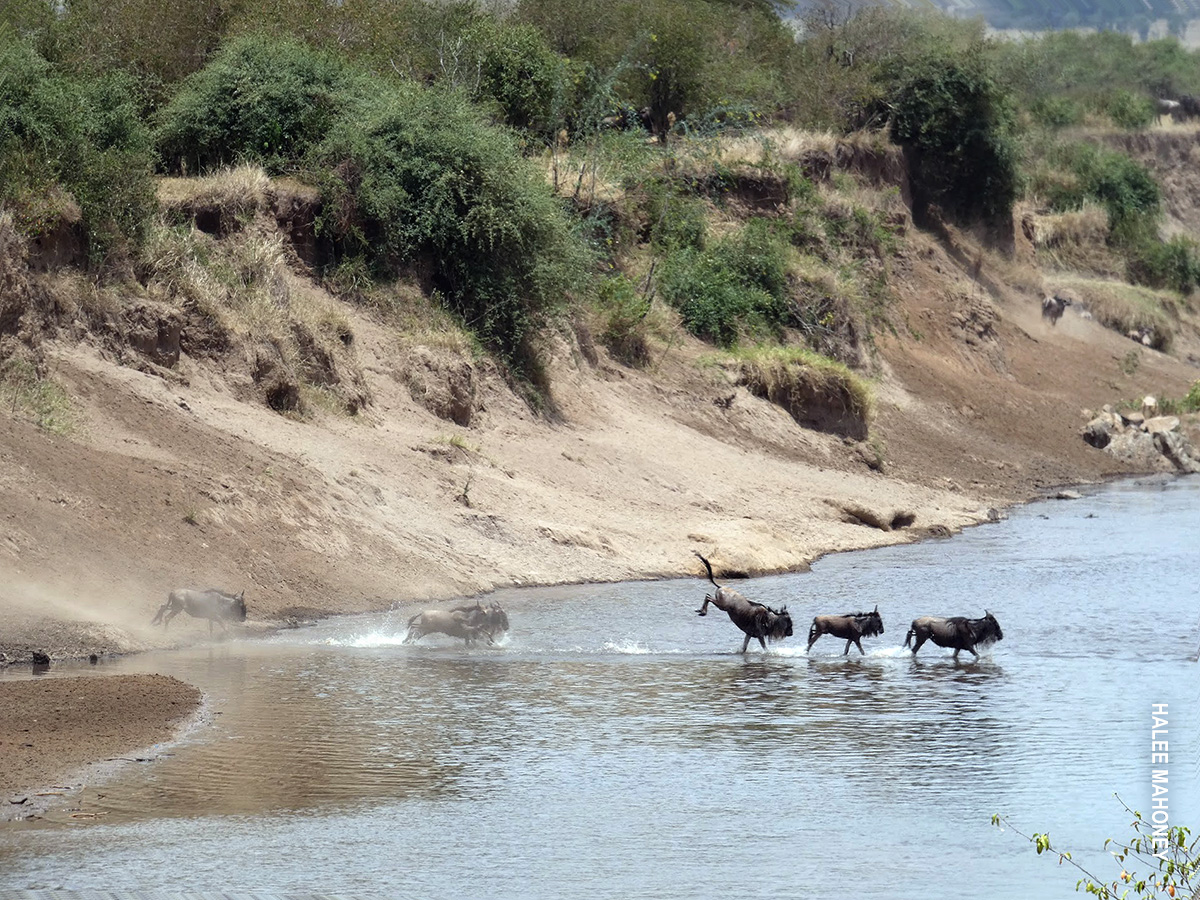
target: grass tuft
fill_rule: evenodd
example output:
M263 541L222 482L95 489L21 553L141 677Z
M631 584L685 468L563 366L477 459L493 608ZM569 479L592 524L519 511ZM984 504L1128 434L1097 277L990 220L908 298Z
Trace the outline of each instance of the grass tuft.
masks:
M759 346L730 353L738 366L741 380L752 392L786 409L801 425L863 441L868 437L870 423L874 416L874 397L868 382L843 364L801 347Z

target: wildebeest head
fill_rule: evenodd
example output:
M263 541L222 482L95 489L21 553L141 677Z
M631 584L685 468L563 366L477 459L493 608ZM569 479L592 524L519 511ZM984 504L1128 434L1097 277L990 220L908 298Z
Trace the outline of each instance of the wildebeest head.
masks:
M240 622L244 622L247 617L247 610L244 598L244 590L239 594L230 598L230 604L228 618Z
M873 611L866 613L858 613L855 617L861 630L862 635L868 637L883 634L885 630L883 624L881 616L876 605Z
M489 606L487 612L487 618L488 626L494 630L505 631L509 630L509 620L506 613L497 602L492 602Z
M793 635L793 624L792 619L785 606L778 610L767 607L769 613L766 636L772 640L779 640Z
M985 617L979 620L975 620L978 626L978 630L976 638L976 642L980 644L992 643L997 642L1003 639L1003 634L1000 626L997 620L989 611L985 610Z

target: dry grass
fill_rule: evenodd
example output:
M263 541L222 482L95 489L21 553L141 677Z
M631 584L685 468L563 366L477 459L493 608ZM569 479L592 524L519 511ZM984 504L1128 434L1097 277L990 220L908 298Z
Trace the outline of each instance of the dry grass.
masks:
M844 136L828 131L808 131L790 127L777 127L721 139L717 143L716 157L724 163L738 162L760 164L773 160L796 161L813 152L823 153L835 158L840 147L874 151L883 149L888 145L884 133L873 131L858 131ZM705 143L711 146L711 138Z
M52 378L40 375L34 365L27 360L18 356L12 356L0 364L0 409L9 415L26 419L45 431L61 436L70 436L79 429L79 416L69 395L63 387Z
M397 281L389 283L373 285L356 298L357 303L374 311L398 337L400 344L405 347L424 346L432 349L448 351L461 356L478 359L485 353L477 337L433 298L426 296L417 285L409 281Z
M1050 214L1036 212L1028 203L1018 208L1017 215L1023 229L1033 245L1040 263L1051 268L1090 272L1098 275L1115 276L1124 271L1123 259L1108 246L1109 224L1107 211L1100 205L1088 203L1081 210Z
M227 239L216 238L189 227L159 225L150 235L143 256L142 267L149 272L148 293L200 314L218 332L232 337L231 343L241 347L248 364L259 372L267 359L272 380L293 383L297 400L303 401L305 387L325 389L340 397L342 408L355 412L367 399L352 349L353 331L345 312L331 296L292 274L282 235L267 227L250 227Z
M1117 281L1060 275L1053 279L1052 289L1065 288L1073 290L1080 296L1095 319L1107 327L1124 334L1134 331L1149 331L1152 347L1168 352L1177 332L1180 313L1178 297L1171 292L1158 290Z
M804 348L794 347L760 346L731 353L738 367L741 381L754 393L784 408L801 424L821 430L863 440L868 436L870 422L874 416L874 400L872 391L867 381L842 364Z
M1066 246L1081 247L1090 247L1105 243L1109 232L1108 212L1099 204L1087 203L1080 210L1051 214L1028 213L1032 226L1032 242L1037 249L1052 249Z
M163 178L158 181L157 194L161 206L165 209L195 209L206 208L219 210L224 215L239 217L250 215L265 207L270 195L271 181L259 166L243 165L235 168L226 169L209 176L194 178Z

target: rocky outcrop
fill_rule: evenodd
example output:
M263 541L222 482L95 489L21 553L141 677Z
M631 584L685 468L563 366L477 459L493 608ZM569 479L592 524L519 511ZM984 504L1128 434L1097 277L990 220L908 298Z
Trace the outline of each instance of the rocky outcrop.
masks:
M1084 426L1082 437L1088 444L1141 468L1194 474L1200 472L1200 452L1181 428L1181 420L1176 416L1146 414L1157 412L1153 404L1144 404L1143 411L1117 412L1107 405Z

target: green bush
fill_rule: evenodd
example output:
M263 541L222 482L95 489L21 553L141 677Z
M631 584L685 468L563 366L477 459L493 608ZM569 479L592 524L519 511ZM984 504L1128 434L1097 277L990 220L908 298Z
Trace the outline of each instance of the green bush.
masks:
M670 254L665 261L661 284L663 297L680 312L686 328L697 336L725 347L734 346L743 335L773 334L786 324L789 315L787 245L764 220L753 220L740 231L723 239L710 249L685 248Z
M651 307L650 298L625 276L618 274L600 281L597 290L597 297L603 320L600 338L617 359L629 365L644 366L649 362L649 350L646 338L646 319Z
M1079 210L1088 199L1102 204L1108 213L1111 231L1116 242L1133 242L1152 231L1161 209L1161 193L1157 183L1145 167L1124 154L1088 143L1078 143L1064 146L1057 150L1061 165L1074 175L1073 179L1057 181L1046 186L1047 199L1056 211Z
M1154 122L1156 115L1155 105L1150 98L1134 94L1127 90L1117 90L1106 98L1105 108L1116 126L1129 130L1144 130Z
M1127 276L1131 282L1158 288L1169 288L1186 295L1200 286L1200 257L1196 241L1183 236L1177 236L1165 242L1151 237L1137 242L1127 250Z
M18 225L26 234L37 234L53 226L69 201L64 192L78 203L89 256L95 263L126 246L140 242L155 207L151 170L152 153L149 133L141 121L131 80L117 73L79 81L54 72L51 66L24 43L0 44L0 202L13 207Z
M414 264L431 270L433 283L465 324L516 364L530 362L527 340L545 315L560 305L590 267L590 259L540 172L524 161L512 133L490 125L461 95L411 86L382 87L374 101L339 119L307 161L320 176L331 209L321 225L347 252L364 254L388 271Z
M355 100L370 93L366 80L337 59L294 41L247 34L225 45L205 68L186 79L159 117L156 139L160 155L168 169L196 173L238 163L255 162L274 174L295 166L328 133L336 119L354 105Z
M1083 110L1079 104L1070 98L1059 96L1046 96L1035 99L1029 108L1032 119L1039 124L1052 128L1058 129L1079 124L1083 118Z
M678 188L675 184L665 179L654 179L647 182L642 189L642 208L648 223L648 236L652 245L661 250L668 250L688 248L703 249L707 241L707 214L703 202Z
M375 77L293 41L244 36L221 51L211 65L188 80L162 117L159 135L163 156L189 158L202 167L238 159L253 159L272 169L297 168L322 187L324 206L318 229L335 244L340 256L368 259L377 274L389 276L408 267L426 272L445 303L475 333L528 374L536 365L529 340L540 321L560 304L589 269L591 260L541 174L522 158L514 133L493 125L460 93Z
M466 38L479 58L479 82L474 98L490 100L499 107L504 121L513 127L534 132L545 138L553 137L563 114L567 88L568 63L551 49L542 33L532 26L503 24L486 17L481 19L467 31Z

